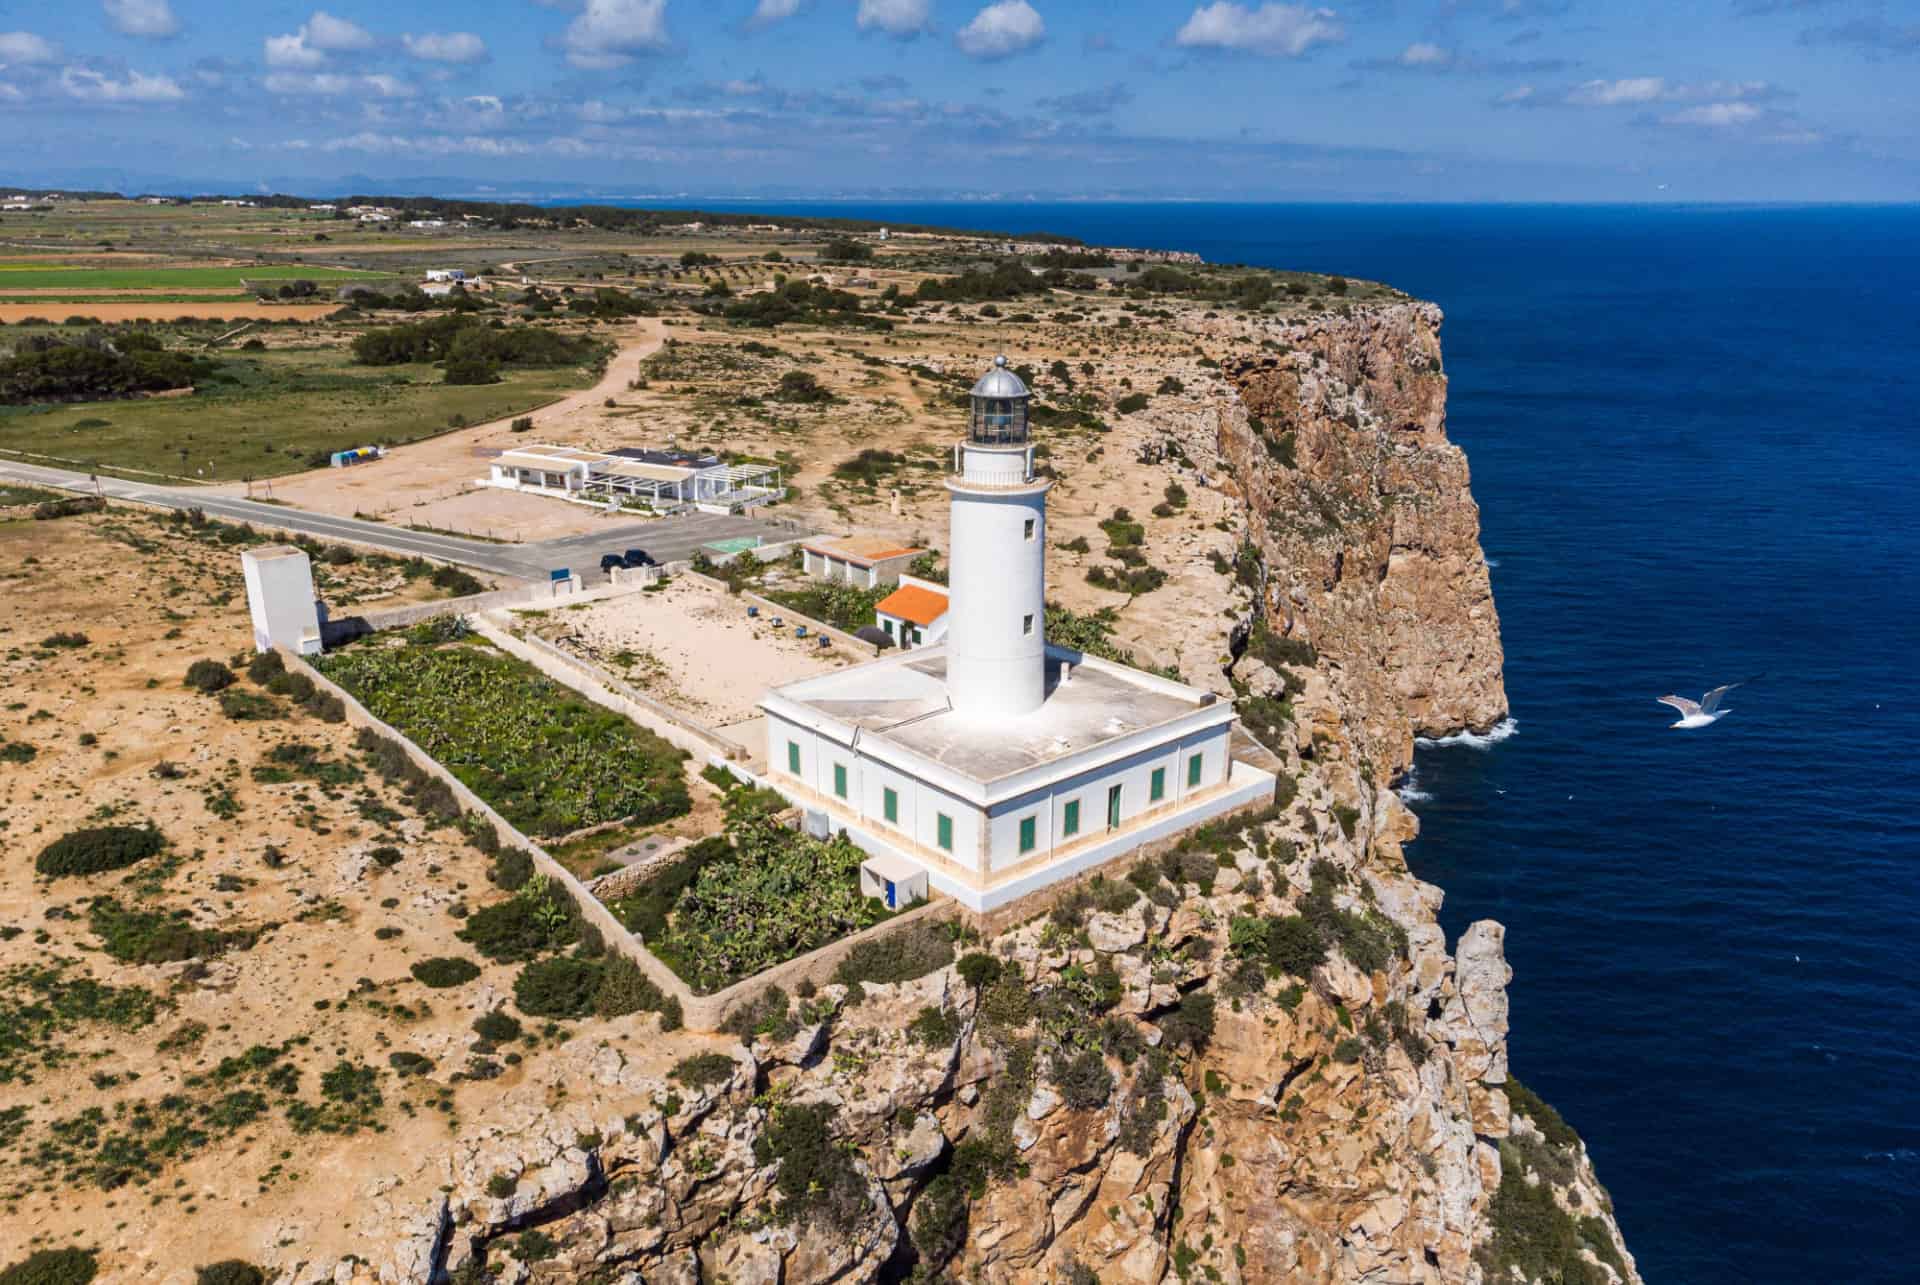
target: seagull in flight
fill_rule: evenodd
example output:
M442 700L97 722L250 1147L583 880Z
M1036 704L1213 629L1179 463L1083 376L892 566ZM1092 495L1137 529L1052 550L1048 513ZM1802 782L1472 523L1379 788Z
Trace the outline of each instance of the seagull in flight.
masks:
M1718 687L1706 693L1699 702L1676 695L1669 695L1657 698L1658 703L1669 705L1681 714L1681 718L1669 727L1676 729L1694 729L1711 725L1731 710L1721 710L1720 705L1726 693L1746 683L1740 682Z

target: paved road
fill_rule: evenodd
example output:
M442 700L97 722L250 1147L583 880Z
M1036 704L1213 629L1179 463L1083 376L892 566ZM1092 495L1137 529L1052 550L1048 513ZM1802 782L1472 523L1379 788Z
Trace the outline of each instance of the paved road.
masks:
M92 481L84 473L0 460L0 480L86 493L180 509L196 507L215 517L310 535L318 539L345 541L405 556L417 555L514 578L545 580L552 569L569 568L590 581L601 579L600 556L639 547L661 563L687 558L703 543L742 536L761 536L769 542L793 538L805 528L767 519L697 513L642 522L611 522L594 532L546 541L502 544L411 530L379 522L315 513L286 506L214 494L192 487L171 487L107 478Z

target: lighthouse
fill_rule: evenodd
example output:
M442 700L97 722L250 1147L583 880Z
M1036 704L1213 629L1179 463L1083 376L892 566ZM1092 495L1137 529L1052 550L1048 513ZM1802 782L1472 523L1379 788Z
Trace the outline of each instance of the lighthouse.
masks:
M968 434L955 448L955 471L946 483L950 496L950 556L947 686L954 711L969 719L1020 716L1037 710L1046 699L1045 594L1046 497L1053 483L1035 477L1029 427L1030 392L1002 355L972 388Z

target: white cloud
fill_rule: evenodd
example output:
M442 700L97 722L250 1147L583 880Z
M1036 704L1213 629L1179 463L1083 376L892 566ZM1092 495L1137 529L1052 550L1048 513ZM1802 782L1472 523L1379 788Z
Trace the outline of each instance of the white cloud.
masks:
M323 141L317 145L318 150L326 152L355 151L374 153L420 155L445 155L459 153L492 156L519 156L534 150L532 145L521 140L501 139L478 135L462 136L437 135L411 136L364 131L353 135ZM306 150L315 145L296 138L280 145L293 150Z
M303 32L285 35L266 37L264 43L264 58L268 67L278 68L311 69L324 65L327 59L325 53L307 46Z
M1604 107L1647 104L1657 102L1737 102L1785 97L1791 95L1766 81L1670 82L1661 77L1635 77L1615 80L1588 80L1567 91L1562 101L1575 106Z
M485 42L477 34L462 31L416 35L409 33L402 36L402 43L407 53L416 59L448 63L476 63L486 60L488 52Z
M330 72L309 73L298 71L282 71L269 74L264 81L265 88L272 94L289 97L339 97L348 95L392 99L411 98L416 92L413 86L391 75L358 75Z
M335 17L322 10L317 10L300 31L309 47L326 52L357 52L371 48L376 42L370 33L353 22Z
M1704 104L1672 113L1662 118L1662 123L1670 125L1698 126L1712 128L1726 128L1748 124L1760 118L1761 109L1747 102L1720 102Z
M1495 100L1496 104L1505 105L1514 105L1528 102L1534 99L1536 92L1535 87L1530 85L1522 85L1506 91L1497 96Z
M927 30L931 24L931 0L860 0L856 18L857 27L861 30L876 30L900 38L912 38Z
M1407 46L1396 60L1402 65L1414 68L1445 66L1453 61L1454 55L1446 49L1435 44L1424 42L1416 42Z
M961 51L971 57L982 59L1004 58L1037 45L1045 38L1046 30L1042 16L1025 0L998 0L980 10L971 21L956 34L955 40Z
M1257 10L1223 0L1197 7L1175 36L1175 43L1182 47L1242 50L1270 56L1298 57L1317 45L1341 41L1345 33L1332 10L1290 4L1264 3Z
M587 69L607 69L625 65L637 54L662 50L669 44L665 23L665 0L588 0L583 11L567 27L561 40L570 64Z
M802 0L759 0L756 10L748 21L748 27L757 28L773 24L795 16L802 6Z
M1595 79L1584 82L1566 93L1566 102L1579 106L1610 106L1640 104L1658 101L1667 95L1668 89L1666 81L1660 77L1634 77L1614 80Z
M0 66L23 64L29 65L53 62L57 57L57 52L52 44L34 33L24 31L0 32Z
M110 23L122 34L138 37L159 39L176 35L181 28L181 23L172 10L168 0L103 0L103 6Z
M172 78L160 75L148 76L130 69L125 80L114 80L99 72L79 67L69 67L62 70L60 81L61 89L71 97L83 101L115 103L151 103L180 101L186 97L185 92Z

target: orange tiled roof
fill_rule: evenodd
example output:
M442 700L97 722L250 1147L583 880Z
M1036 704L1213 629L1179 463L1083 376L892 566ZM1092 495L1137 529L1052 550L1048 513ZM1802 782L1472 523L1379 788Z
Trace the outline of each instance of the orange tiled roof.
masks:
M842 560L864 565L908 555L916 555L925 551L915 547L899 545L896 541L879 536L851 536L805 542L804 547L808 550Z
M903 619L922 627L929 627L948 611L949 603L947 595L915 585L907 585L899 588L878 603L876 611Z

